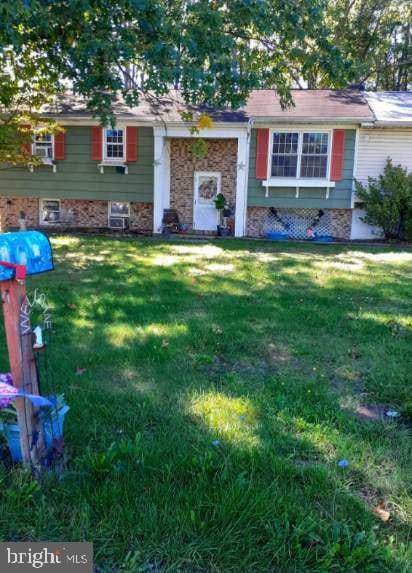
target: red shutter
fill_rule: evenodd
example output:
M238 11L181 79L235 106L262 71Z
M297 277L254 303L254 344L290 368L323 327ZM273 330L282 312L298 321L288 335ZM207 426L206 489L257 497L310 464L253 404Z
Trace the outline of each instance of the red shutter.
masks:
M331 159L330 180L337 181L342 179L344 158L345 136L345 130L341 129L333 129L332 154Z
M269 142L269 129L265 128L266 129L258 129L257 136L256 161L255 173L256 179L265 180L267 179L268 152Z
M21 146L21 153L26 156L32 156L32 145L31 141L26 142L28 143L23 143ZM20 127L25 130L29 130L31 126L27 124L25 125L21 125ZM25 133L23 137L29 137L29 135Z
M126 163L133 162L137 162L137 149L138 129L137 127L127 126L126 129Z
M54 158L57 160L64 160L65 158L65 133L63 132L58 132L54 137Z
M92 145L91 156L92 160L99 161L103 160L102 159L103 133L102 127L92 127Z

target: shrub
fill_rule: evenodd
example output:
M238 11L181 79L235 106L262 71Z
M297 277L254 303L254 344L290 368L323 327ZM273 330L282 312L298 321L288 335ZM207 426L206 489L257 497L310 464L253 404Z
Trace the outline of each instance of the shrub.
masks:
M365 186L356 181L356 194L364 203L366 214L363 220L369 224L378 226L382 228L386 239L401 239L410 238L412 234L412 173L408 173L401 165L394 166L388 157L383 173L377 178L368 177L368 185Z

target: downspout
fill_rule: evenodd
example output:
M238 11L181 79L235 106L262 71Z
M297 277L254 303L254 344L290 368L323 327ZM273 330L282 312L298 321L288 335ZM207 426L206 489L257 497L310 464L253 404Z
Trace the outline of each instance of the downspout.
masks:
M253 125L253 118L249 118L247 126L247 150L246 154L245 177L245 187L246 191L244 195L244 210L243 208L244 216L243 226L244 230L244 237L247 233L247 217L248 195L248 189L249 171L250 153L251 133Z

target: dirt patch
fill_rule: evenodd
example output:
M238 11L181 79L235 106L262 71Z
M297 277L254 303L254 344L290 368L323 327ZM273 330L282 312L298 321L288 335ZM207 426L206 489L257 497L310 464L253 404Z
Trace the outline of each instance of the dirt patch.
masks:
M289 363L292 359L292 354L288 347L282 344L269 343L267 349L267 359L269 363L274 364L282 364Z
M257 360L256 362L242 361L229 361L214 355L212 362L204 364L206 363L200 365L200 369L209 376L218 377L230 374L245 374L249 376L257 376L261 377L277 373L278 369L273 365L269 364L266 360Z
M380 421L385 419L385 413L386 409L383 405L365 404L359 404L355 409L353 413L358 419L365 421Z

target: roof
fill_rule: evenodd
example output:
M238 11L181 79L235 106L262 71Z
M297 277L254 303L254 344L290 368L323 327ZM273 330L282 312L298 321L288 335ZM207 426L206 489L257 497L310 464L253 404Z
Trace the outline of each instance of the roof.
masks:
M371 109L375 117L377 124L381 125L405 127L412 127L412 91L406 92L366 92L365 95Z
M165 96L156 96L149 94L142 95L138 105L133 107L127 106L123 99L119 97L113 101L112 107L116 118L124 120L133 120L150 123L159 122L182 123L181 113L191 111L195 113L208 113L215 122L234 123L248 122L249 118L246 115L244 110L233 110L227 109L217 110L205 105L193 106L185 104L179 91L171 91ZM49 116L70 119L91 119L92 115L87 106L86 100L72 94L63 93L57 96L54 102L42 108L42 113Z
M282 109L275 90L256 90L251 93L245 109L248 115L254 118L255 123L274 120L284 122L294 122L317 121L321 122L338 120L345 121L373 121L373 116L362 91L348 90L292 90L292 98L295 105L286 109Z
M114 113L119 120L132 120L150 124L157 123L182 123L181 112L186 111L197 113L207 112L216 123L234 124L245 123L252 119L255 124L276 123L371 123L378 125L412 127L412 92L368 92L353 90L292 90L293 105L283 110L275 90L255 90L251 94L245 106L238 110L225 109L217 110L207 106L190 106L185 104L179 91L171 91L166 95L158 97L151 94L143 95L138 105L133 107L128 107L120 97L113 102ZM62 119L91 120L92 116L85 101L71 94L63 94L56 99L55 104L44 107L42 111L47 115Z

